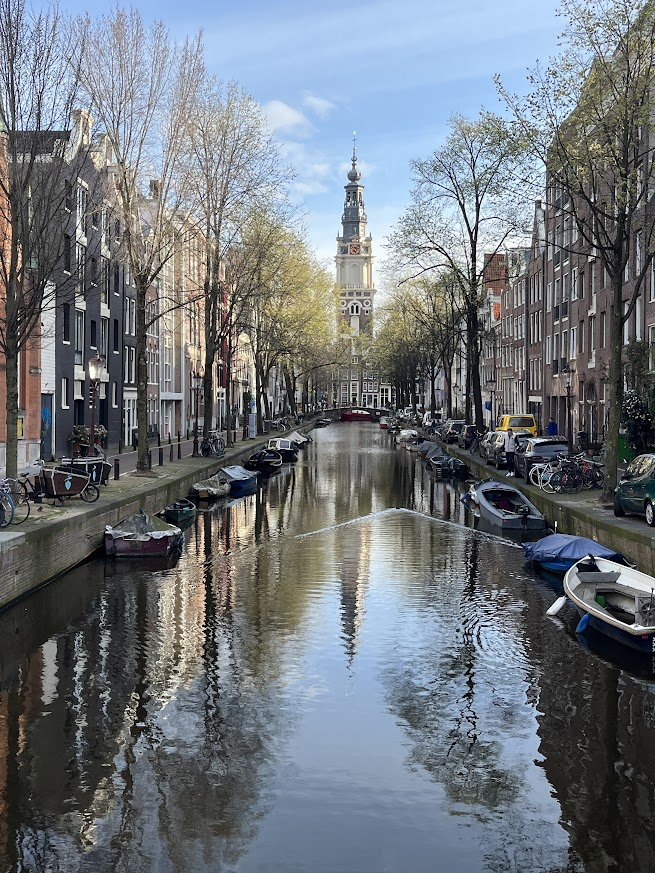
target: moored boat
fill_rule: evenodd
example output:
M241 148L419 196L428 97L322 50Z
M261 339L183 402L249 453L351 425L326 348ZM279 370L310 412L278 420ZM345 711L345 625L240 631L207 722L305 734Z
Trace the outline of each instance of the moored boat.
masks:
M353 409L349 409L343 410L340 417L341 421L346 422L360 421L361 422L373 421L374 419L373 415L368 410L351 408Z
M221 468L219 474L230 484L230 494L233 496L239 496L253 493L256 489L259 472L245 469L242 465L231 465Z
M277 451L265 448L254 453L244 462L243 466L248 470L257 470L263 475L267 475L280 468L283 462L281 454Z
M109 525L105 526L105 547L107 555L119 557L164 556L176 549L181 549L183 541L183 535L181 529L155 516L151 516L142 509L139 513L128 516L120 521L114 526Z
M297 431L294 431L287 435L289 440L300 448L304 448L311 442L312 442L311 438Z
M191 501L185 498L180 498L165 507L164 514L167 521L174 524L179 524L188 520L194 517L197 511L196 505Z
M296 462L298 458L298 447L288 439L284 438L271 438L268 442L267 449L277 451L282 457L283 462Z
M479 507L481 517L503 530L542 530L546 527L544 517L534 504L518 489L511 485L488 479L480 482L471 488L473 498Z
M223 477L218 473L213 476L195 483L191 487L190 492L199 499L206 500L211 500L226 496L230 491L230 482Z
M606 558L621 564L626 564L624 556L586 537L562 534L552 534L534 542L528 542L522 544L526 561L549 572L564 574L574 563L589 555Z
M630 648L651 655L655 650L655 577L605 558L590 556L577 562L566 572L563 583L565 595L571 600L582 617L577 630L581 633L589 626Z

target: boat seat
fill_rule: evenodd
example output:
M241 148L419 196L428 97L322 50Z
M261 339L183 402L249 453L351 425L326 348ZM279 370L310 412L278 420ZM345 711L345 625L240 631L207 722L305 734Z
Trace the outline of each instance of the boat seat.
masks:
M607 572L599 572L601 571L591 572L579 571L577 574L579 581L583 583L597 583L606 584L618 582L622 574L613 571Z

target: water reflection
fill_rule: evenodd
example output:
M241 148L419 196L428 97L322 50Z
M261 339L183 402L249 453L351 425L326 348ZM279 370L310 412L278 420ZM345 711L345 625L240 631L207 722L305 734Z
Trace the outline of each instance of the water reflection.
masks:
M465 526L464 483L436 480L412 454L391 447L387 435L371 426L339 425L318 432L296 466L288 465L250 497L206 507L193 519L180 560L154 568L141 562L93 560L0 616L0 852L5 870L256 871L627 871L655 869L653 807L655 700L651 676L578 644L573 613L556 622L544 617L554 590L524 570L519 546Z

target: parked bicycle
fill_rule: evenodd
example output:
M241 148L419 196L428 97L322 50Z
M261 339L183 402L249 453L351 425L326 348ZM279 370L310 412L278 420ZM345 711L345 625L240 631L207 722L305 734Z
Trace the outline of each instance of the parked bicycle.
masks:
M30 504L26 487L21 481L11 478L6 478L0 481L0 491L9 494L12 500L14 507L13 517L10 523L19 524L27 520L30 514Z
M3 489L0 492L0 528L5 528L12 522L14 514L14 505L10 492Z
M203 457L208 457L211 455L215 457L222 457L225 453L225 443L223 438L219 432L215 431L212 431L203 437L200 450Z

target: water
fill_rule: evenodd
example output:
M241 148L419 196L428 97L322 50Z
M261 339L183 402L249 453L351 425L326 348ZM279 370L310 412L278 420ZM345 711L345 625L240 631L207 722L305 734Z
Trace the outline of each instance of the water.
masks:
M317 431L298 465L269 480L257 495L199 515L179 561L171 567L95 559L0 616L0 854L3 871L229 871L235 873L326 873L534 871L654 871L655 686L650 664L621 661L619 653L579 644L572 609L555 621L544 614L558 593L554 587L525 573L519 546L471 529L461 502L464 483L436 482L421 463L372 425L348 424Z

